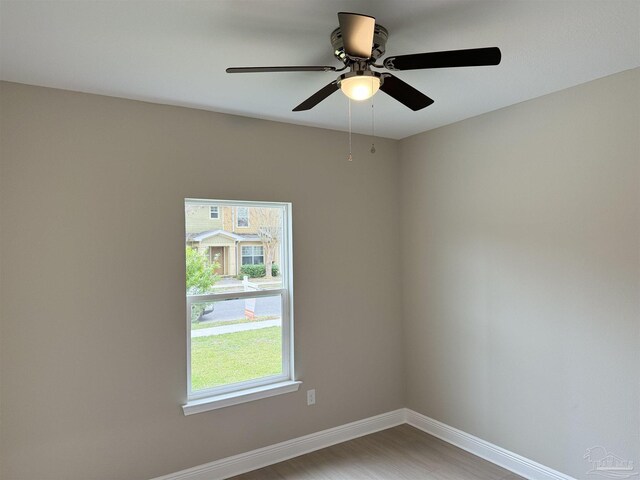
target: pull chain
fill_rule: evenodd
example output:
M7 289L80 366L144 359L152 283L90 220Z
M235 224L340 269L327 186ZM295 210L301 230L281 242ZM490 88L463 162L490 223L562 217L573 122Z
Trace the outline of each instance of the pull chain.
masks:
M352 126L351 105L351 99L348 99L348 109L349 131L349 153L347 159L347 160L351 162L353 160L352 155Z
M374 101L372 96L371 105L371 111L372 139L372 143L371 148L370 150L371 154L375 154L376 151L374 142L375 136L375 132L374 111Z

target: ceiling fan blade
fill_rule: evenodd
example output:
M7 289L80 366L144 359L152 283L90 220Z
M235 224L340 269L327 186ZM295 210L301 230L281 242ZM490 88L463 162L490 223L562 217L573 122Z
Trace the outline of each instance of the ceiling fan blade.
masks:
M349 57L363 59L370 59L372 52L373 40L374 36L375 18L364 15L346 12L339 12L338 16L341 33L345 52Z
M321 71L325 72L332 71L337 71L336 67L330 66L273 66L271 67L231 67L226 69L226 73L254 73L277 72L310 72Z
M396 77L387 73L383 73L383 81L380 87L381 90L390 96L414 111L416 111L431 105L434 101L410 85Z
M422 53L396 56L385 59L384 66L391 71L404 70L442 68L473 66L498 65L501 60L501 50L497 47L482 48Z
M335 80L327 85L307 99L293 109L294 112L301 111L309 110L328 97L333 93L339 89L338 82L339 81Z

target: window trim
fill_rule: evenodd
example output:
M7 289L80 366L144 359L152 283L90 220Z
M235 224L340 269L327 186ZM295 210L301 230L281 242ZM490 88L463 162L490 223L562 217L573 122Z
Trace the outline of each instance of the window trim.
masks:
M281 394L297 391L301 382L296 380L294 360L294 316L292 266L293 261L292 240L292 205L288 202L263 202L197 199L188 198L184 199L185 206L190 203L213 206L270 207L282 207L283 219L281 271L282 281L282 288L243 292L236 292L185 296L187 355L187 402L183 406L183 413L187 415L215 409ZM191 304L200 301L267 297L280 295L282 306L282 374L201 390L194 394L191 390Z
M240 393L233 393L189 401L182 407L185 416L226 407L229 406L239 404L283 394L297 391L302 383L301 381L292 380L244 390Z
M220 219L220 210L218 205L210 205L209 208L209 219ZM213 210L211 210L215 208L216 210L216 217L212 216Z

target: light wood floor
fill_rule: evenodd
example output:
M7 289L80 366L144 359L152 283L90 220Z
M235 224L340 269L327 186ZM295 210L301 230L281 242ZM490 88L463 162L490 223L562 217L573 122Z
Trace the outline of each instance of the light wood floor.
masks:
M323 449L258 470L234 477L233 480L421 480L523 480L521 477L410 426L406 424Z

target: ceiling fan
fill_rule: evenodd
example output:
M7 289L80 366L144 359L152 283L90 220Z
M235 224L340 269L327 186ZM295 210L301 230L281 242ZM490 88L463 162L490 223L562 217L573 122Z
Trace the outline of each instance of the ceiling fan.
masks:
M300 72L339 72L350 69L294 108L293 111L304 111L312 108L340 88L346 96L354 100L364 100L373 96L379 89L415 112L430 105L435 101L390 73L373 71L372 68L384 68L391 71L472 66L495 65L500 63L501 53L499 48L493 47L412 54L388 57L382 64L376 64L377 59L384 55L389 32L382 26L375 23L375 18L367 15L345 12L338 13L339 27L332 32L330 37L334 52L334 56L345 64L341 69L331 66L286 66L264 67L233 67L225 69L227 73Z

